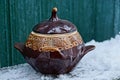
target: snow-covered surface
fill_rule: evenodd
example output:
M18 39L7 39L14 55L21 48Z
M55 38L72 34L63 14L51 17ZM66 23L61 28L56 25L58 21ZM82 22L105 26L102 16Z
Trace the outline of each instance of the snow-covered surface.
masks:
M68 74L61 75L55 76L48 75L44 75L40 73L38 73L31 68L27 63L14 66L10 67L5 67L0 69L0 80L118 80L118 79L120 80L120 35L115 36L117 37L110 39L112 40L107 40L103 42L96 42L93 40L87 43L86 45L92 44L96 46L96 49L92 51L87 54L86 54L73 71Z

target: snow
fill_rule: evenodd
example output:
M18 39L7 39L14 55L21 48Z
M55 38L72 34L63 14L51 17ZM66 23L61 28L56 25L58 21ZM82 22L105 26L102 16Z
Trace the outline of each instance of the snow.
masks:
M112 39L101 42L97 42L93 40L85 44L88 45L92 44L96 46L96 49L90 52L83 57L83 58L75 68L73 71L68 74L61 75L55 76L48 75L44 75L40 73L38 73L34 70L32 69L30 65L27 64L27 63L14 66L10 67L5 67L0 69L0 80L120 80L120 35L118 35L114 38L110 38Z

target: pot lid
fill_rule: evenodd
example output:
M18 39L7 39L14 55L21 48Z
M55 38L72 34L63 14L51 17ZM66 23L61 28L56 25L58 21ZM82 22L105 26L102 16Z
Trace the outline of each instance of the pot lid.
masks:
M33 28L33 32L44 34L60 34L73 32L77 30L75 25L70 22L66 20L59 19L57 16L57 8L53 8L51 17L49 17L51 18L38 24Z

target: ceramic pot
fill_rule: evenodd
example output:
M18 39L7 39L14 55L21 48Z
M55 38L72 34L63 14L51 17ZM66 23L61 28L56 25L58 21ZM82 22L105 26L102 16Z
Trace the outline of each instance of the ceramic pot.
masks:
M93 45L85 46L85 45L78 31L77 30L76 26L70 22L66 20L63 20L58 18L56 12L57 14L57 8L53 8L51 17L50 18L50 19L44 21L36 25L33 29L25 43L15 43L14 47L20 51L27 62L28 63L37 71L46 74L62 74L70 72L76 65L86 53L94 49L96 47Z

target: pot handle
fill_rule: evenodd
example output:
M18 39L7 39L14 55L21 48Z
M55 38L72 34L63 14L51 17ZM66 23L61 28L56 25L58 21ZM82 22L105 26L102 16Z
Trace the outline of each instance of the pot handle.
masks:
M50 52L50 57L53 58L63 58L64 60L65 56L59 49L60 48L48 47L42 47L42 51L44 52L48 51L46 52Z
M15 42L14 47L20 51L22 53L23 53L24 45L24 43L16 43Z
M85 54L94 49L95 49L95 46L93 45L87 45L89 46L85 46L84 54Z

